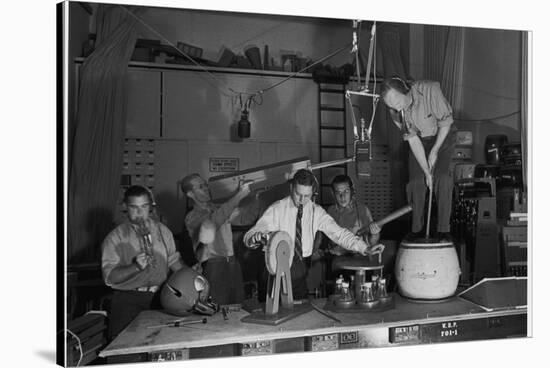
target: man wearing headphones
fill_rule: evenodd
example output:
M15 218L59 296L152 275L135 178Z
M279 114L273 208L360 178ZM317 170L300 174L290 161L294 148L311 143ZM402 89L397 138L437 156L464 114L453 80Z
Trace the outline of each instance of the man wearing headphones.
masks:
M390 114L394 123L403 132L403 139L409 143L413 155L409 155L409 182L407 186L407 192L408 200L413 209L412 238L419 237L423 228L426 187L433 189L437 203L437 226L438 236L441 241L450 240L450 217L451 213L453 181L450 171L451 160L454 150L456 129L453 124L452 108L444 96L438 82L430 81L417 81L411 84L398 77L392 77L383 81L381 89L381 97L390 110Z
M349 230L353 233L359 236L363 236L369 234L368 240L369 244L374 245L378 244L381 229L374 221L370 210L363 204L356 201L354 187L352 179L347 175L338 175L331 181L331 187L336 203L327 208L327 212L336 222L339 225ZM334 244L329 250L332 255L339 256L349 254L348 250L338 245Z
M291 267L292 291L295 299L306 299L308 294L306 279L311 262L314 238L317 231L321 231L337 244L347 249L364 255L382 250L382 247L371 247L360 238L336 223L332 217L327 214L323 208L312 201L312 197L317 188L315 176L308 170L300 169L295 174L290 184L290 195L283 199L275 202L267 209L254 226L244 236L245 245L251 248L258 248L271 232L286 231L294 242L294 253ZM262 294L259 299L264 299Z
M188 198L193 199L193 209L186 215L185 224L188 232L192 240L196 258L202 265L203 273L210 283L210 294L215 302L221 305L241 303L244 299L244 287L241 267L234 253L232 229L231 222L238 213L238 205L250 192L249 183L240 183L237 191L234 196L221 205L213 205L208 184L199 174L194 173L186 176L181 181L181 188Z
M127 219L107 235L102 245L102 273L105 284L114 289L111 304L111 313L109 317L109 337L113 338L143 310L155 309L161 307L157 291L162 283L166 280L170 269L176 271L184 266L179 253L176 249L172 233L166 226L152 218L151 211L155 203L150 189L135 185L128 188L124 195L124 206L127 211Z

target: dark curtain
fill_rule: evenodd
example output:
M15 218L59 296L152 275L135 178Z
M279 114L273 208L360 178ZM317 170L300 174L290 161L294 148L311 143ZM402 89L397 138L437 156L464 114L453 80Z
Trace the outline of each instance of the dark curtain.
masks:
M407 152L403 143L402 137L398 130L394 125L389 115L389 111L385 107L386 115L386 129L387 133L389 154L391 162L391 173L393 205L394 208L400 207L406 203L405 183L408 181L407 156ZM399 29L393 26L387 26L381 27L379 35L383 62L384 78L395 76L407 79L404 65L401 54L401 39Z
M529 33L525 31L522 34L522 69L521 76L521 121L520 128L521 138L522 160L523 190L525 194L527 192L529 182L528 171L528 145L529 99Z
M424 71L424 75L427 80L442 82L444 63L447 46L449 27L445 26L428 25L424 27L424 63L425 67Z
M447 39L444 58L442 66L441 87L443 92L453 109L455 116L460 114L462 106L462 84L464 64L464 40L465 28L461 27L451 27L444 33L447 33Z
M67 253L69 264L98 261L102 240L112 228L121 175L127 104L127 66L132 54L137 37L136 20L124 8L116 5L99 5L97 9L96 46L94 51L86 60L81 67L76 120L69 128L68 224L68 246Z

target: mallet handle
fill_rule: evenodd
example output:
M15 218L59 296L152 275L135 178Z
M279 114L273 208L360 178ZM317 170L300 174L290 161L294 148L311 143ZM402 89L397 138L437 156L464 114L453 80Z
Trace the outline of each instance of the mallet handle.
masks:
M379 227L381 227L387 223L392 221L406 214L411 211L412 211L412 206L408 205L403 207L402 207L379 220L375 222Z

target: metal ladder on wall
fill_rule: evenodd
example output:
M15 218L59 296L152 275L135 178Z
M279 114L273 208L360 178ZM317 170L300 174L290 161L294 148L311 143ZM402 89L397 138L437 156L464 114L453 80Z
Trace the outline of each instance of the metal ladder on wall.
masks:
M334 82L332 83L318 82L318 111L319 133L319 162L330 161L347 157L346 99L345 95L346 89L346 82ZM331 203L331 190L330 183L335 175L348 174L347 164L342 164L320 169L319 178L319 199L320 205L325 206ZM334 104L341 99L341 104Z

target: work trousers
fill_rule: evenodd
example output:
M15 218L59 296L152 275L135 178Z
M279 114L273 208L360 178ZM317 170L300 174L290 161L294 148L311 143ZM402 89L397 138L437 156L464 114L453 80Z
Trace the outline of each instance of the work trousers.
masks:
M433 195L437 204L437 232L450 232L450 219L452 204L453 178L450 172L450 166L452 157L454 153L455 144L456 128L452 127L440 148L433 173ZM407 185L407 198L412 207L412 232L421 232L424 225L424 217L427 187L425 181L425 175L412 151L409 151L409 181ZM436 140L436 136L421 138L424 150L427 158Z
M294 255L290 271L291 275L292 291L294 300L305 299L308 297L308 293L307 280L308 272L311 266L311 257L307 257L301 259ZM263 274L258 286L258 297L260 302L265 302L266 298L266 293L271 291L267 289L267 281L270 274L264 266Z
M229 257L214 257L202 263L204 277L208 280L210 287L210 295L215 303L222 305L227 304L235 304L242 303L244 299L244 287L241 267L237 259L233 256Z
M114 290L111 303L108 334L110 340L114 338L134 319L138 316L140 312L153 309L160 309L160 290L155 293L130 290L131 291L119 290Z

